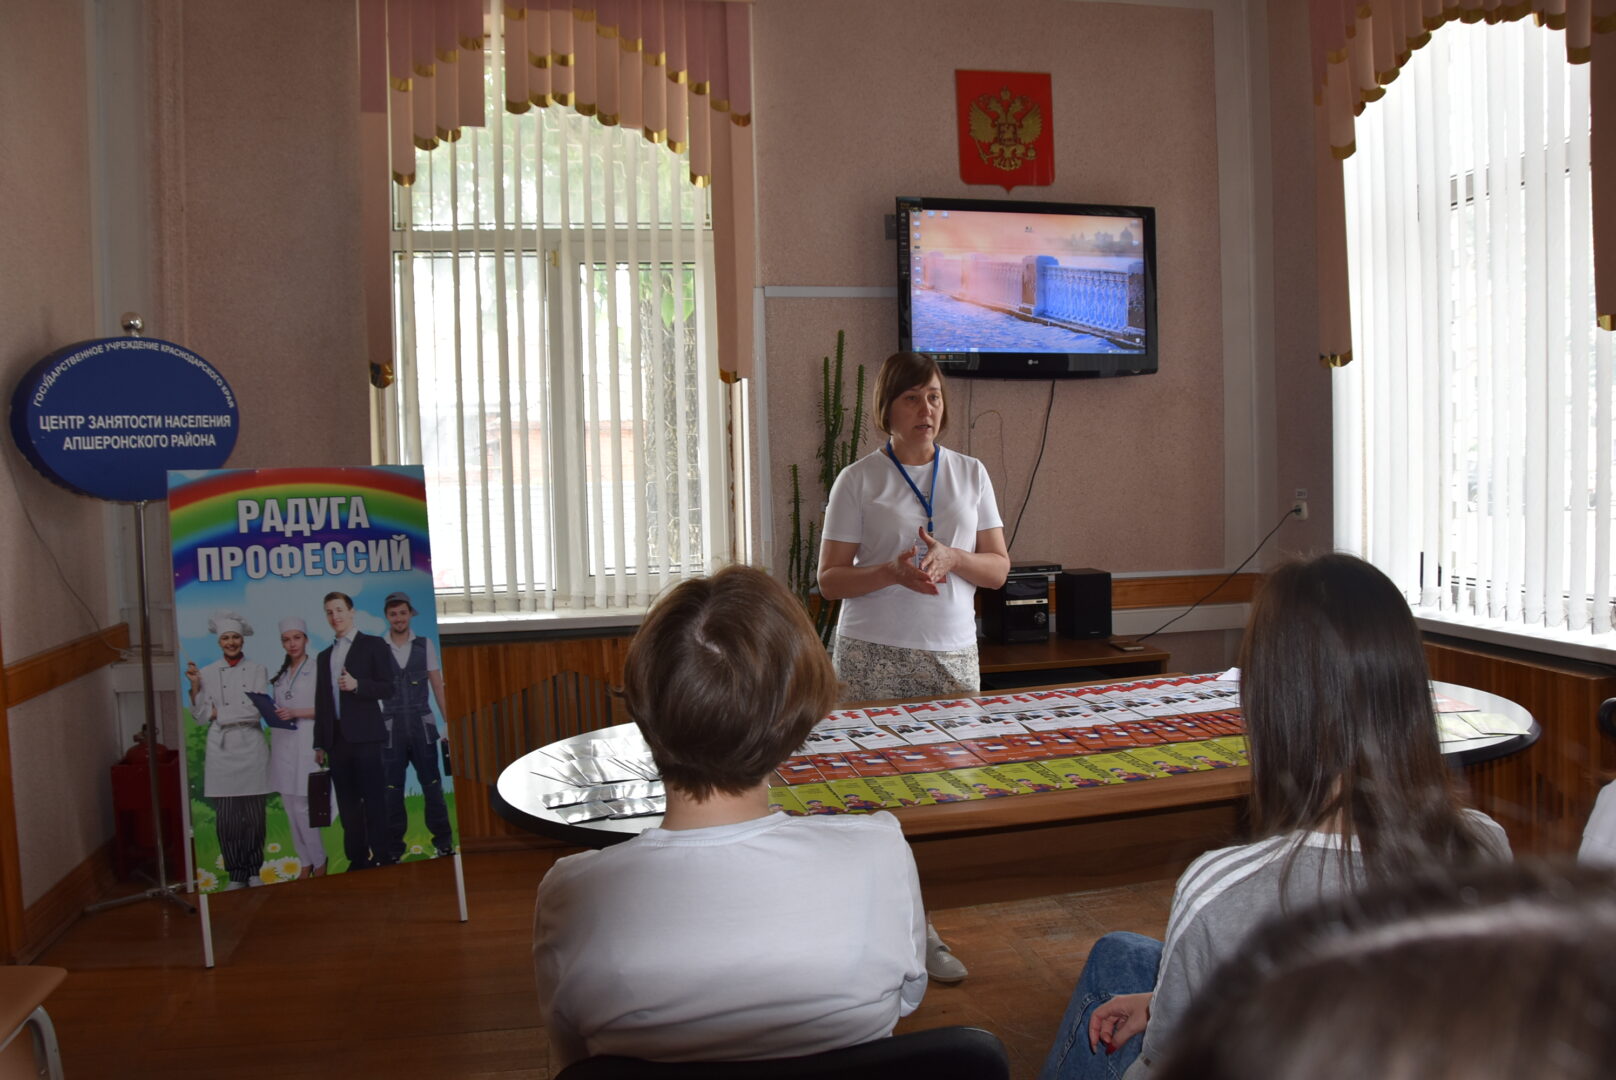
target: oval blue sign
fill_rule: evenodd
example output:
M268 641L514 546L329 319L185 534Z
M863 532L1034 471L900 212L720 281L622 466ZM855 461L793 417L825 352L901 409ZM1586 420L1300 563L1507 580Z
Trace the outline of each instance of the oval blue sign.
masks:
M191 351L161 339L126 337L83 341L54 351L27 372L13 394L10 420L13 436L22 453L49 479L79 493L116 501L158 501L166 497L169 469L212 469L224 466L236 442L240 416L235 395L218 371Z

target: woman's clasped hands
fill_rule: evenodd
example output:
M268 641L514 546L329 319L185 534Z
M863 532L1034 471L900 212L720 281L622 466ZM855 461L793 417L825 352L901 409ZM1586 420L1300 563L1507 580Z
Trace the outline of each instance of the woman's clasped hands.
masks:
M937 584L946 580L949 574L960 562L961 552L939 541L923 527L919 527L917 534L920 543L926 545L927 553L916 566L914 549L902 553L891 563L895 576L895 583L916 592L928 595L938 595Z

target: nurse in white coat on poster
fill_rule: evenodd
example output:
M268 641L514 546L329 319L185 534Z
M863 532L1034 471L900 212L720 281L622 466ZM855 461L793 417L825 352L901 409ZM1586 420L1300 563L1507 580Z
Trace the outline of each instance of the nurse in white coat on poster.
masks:
M270 784L279 793L290 822L294 847L300 864L300 879L325 874L327 860L320 829L310 824L308 790L309 774L321 771L313 747L316 664L308 652L307 624L301 617L282 618L278 627L286 659L271 682L277 716L281 721L295 724L294 728L271 727Z

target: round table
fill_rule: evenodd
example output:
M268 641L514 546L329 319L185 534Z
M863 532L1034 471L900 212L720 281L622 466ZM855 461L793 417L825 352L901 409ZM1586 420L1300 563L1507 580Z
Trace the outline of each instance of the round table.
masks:
M1248 785L1249 767L1160 778L1149 784L1134 784L1038 794L1030 798L976 801L900 809L908 834L910 820L926 819L927 832L953 833L1045 823L1124 810L1145 795L1164 797L1154 801L1163 807L1244 795ZM641 740L634 724L623 724L573 736L520 757L503 770L489 798L499 816L529 831L583 847L600 848L621 842L662 823L660 815L618 819L600 819L570 825L542 803L543 796L572 789L572 785L533 772L534 764L550 749L626 739ZM1442 744L1445 758L1457 769L1521 752L1538 740L1542 730L1525 708L1507 698L1456 684L1433 681L1433 689L1439 694L1475 706L1481 713L1503 715L1526 731Z

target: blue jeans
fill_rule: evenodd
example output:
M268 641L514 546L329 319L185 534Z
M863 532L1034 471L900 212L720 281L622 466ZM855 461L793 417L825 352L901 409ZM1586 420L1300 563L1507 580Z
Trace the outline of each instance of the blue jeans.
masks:
M1164 945L1155 939L1128 932L1115 932L1101 937L1091 949L1054 1042L1041 1071L1039 1080L1118 1080L1139 1055L1144 1036L1134 1036L1114 1053L1108 1054L1103 1043L1091 1051L1088 1032L1090 1017L1096 1007L1115 995L1153 991Z

